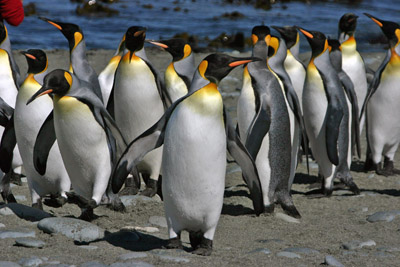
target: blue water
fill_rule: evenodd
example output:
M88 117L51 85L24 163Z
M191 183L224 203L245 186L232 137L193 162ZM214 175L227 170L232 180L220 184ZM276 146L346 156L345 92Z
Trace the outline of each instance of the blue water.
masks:
M358 49L363 52L382 51L384 46L380 44L369 44L367 40L382 33L379 27L362 13L367 12L382 19L400 22L400 6L397 0L359 0L357 4L348 4L332 0L320 1L310 4L300 2L280 3L274 4L271 10L256 9L250 5L231 5L215 0L179 0L177 5L174 0L157 0L153 1L121 0L109 6L119 11L119 15L111 17L91 17L77 16L75 10L78 4L65 0L24 0L25 5L32 2L36 3L37 15L26 17L22 24L17 27L8 26L10 38L14 49L27 49L31 48L50 49L68 49L66 39L56 28L36 17L44 16L50 19L78 24L83 30L88 49L102 48L107 49L116 49L120 39L128 27L135 25L148 27L147 38L153 39L170 38L177 33L187 32L192 35L199 36L201 40L206 37L213 39L223 32L230 34L242 32L249 37L253 26L260 24L281 26L288 25L297 25L309 30L318 30L332 37L337 37L337 27L339 18L346 12L352 12L359 15L357 30ZM219 18L223 13L237 11L245 15L243 19L233 20ZM302 37L301 51L310 50L307 41ZM154 8L148 9L143 7L144 4L152 4ZM177 12L172 9L177 6L181 7L181 11ZM163 12L163 7L170 8Z

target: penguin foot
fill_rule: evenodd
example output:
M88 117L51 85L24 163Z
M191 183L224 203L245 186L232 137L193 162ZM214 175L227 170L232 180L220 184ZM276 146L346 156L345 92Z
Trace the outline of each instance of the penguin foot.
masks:
M39 200L37 202L32 204L32 207L40 210L43 210L43 207L41 199L37 199Z
M200 244L199 244L198 248L191 252L194 253L192 254L203 256L210 256L212 252L212 247L213 241L209 239L202 237Z
M81 214L78 218L82 220L90 222L97 218L98 216L95 215L93 209L94 208L84 208L86 209L82 209L82 213Z
M126 212L126 208L124 204L122 202L120 198L116 195L112 198L111 203L107 205L108 208L115 211L120 212Z
M357 185L352 181L348 183L347 186L348 186L350 191L354 193L355 195L359 195L360 193L360 191Z
M268 215L273 213L275 208L275 205L273 204L269 204L271 205L265 205L264 208L264 214L268 214Z
M119 195L135 195L139 192L140 186L140 182L137 183L133 177L128 177L125 182L125 186L123 190L121 191L120 191Z
M51 207L58 208L63 206L68 201L67 198L60 196L56 197L52 197L44 199L44 204Z
M181 241L179 237L174 237L176 238L172 238L167 241L167 244L163 247L166 249L183 249L183 247Z
M285 213L290 216L295 218L300 219L301 217L301 216L297 209L294 205L287 205L283 203L281 203L281 206Z
M149 197L153 197L157 192L157 187L158 181L153 179L148 179L148 181L146 185L146 189L141 192L140 195L146 196Z
M4 192L1 192L2 197L5 203L17 203L17 202L13 194L10 192L7 193L3 191Z
M79 206L81 208L86 208L89 204L90 201L89 202L84 198L80 196L73 192L66 192L66 194L68 198L68 203L75 204ZM95 200L90 200L92 201L94 201Z
M197 231L197 232L192 231L190 232L189 233L189 237L190 243L193 249L197 249L200 244L203 237L203 233L201 231Z
M18 174L12 171L10 177L10 183L12 183L19 186L23 186L22 185L21 177L23 176L22 174Z
M384 160L383 168L380 167L380 164L377 164L376 167L376 173L380 175L386 176L386 177L395 175L400 174L400 170L394 168L394 162L388 158L386 156Z

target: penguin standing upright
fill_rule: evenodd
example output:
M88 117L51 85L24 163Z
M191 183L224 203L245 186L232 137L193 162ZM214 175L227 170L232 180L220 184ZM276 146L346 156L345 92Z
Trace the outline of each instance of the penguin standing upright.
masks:
M93 209L99 204L107 188L112 168L116 158L116 145L121 150L125 148L126 144L115 123L101 101L94 93L92 89L88 88L89 84L78 79L75 75L60 69L56 69L45 76L43 86L28 100L27 105L38 97L50 93L54 95L53 99L54 115L46 120L38 134L34 149L34 161L35 167L39 174L44 175L51 166L47 166L50 149L57 139L60 152L71 181L75 193L80 197L82 210L81 218L88 220L93 218ZM109 197L114 197L112 204L117 211L125 208L117 196L108 194Z
M43 17L38 17L42 20L47 22L57 28L65 37L68 40L70 52L70 64L69 71L75 74L80 80L85 81L89 83L93 89L96 95L105 103L102 94L97 74L90 64L87 58L86 51L86 46L83 32L79 26L75 24L71 23L66 23L54 21Z
M172 103L181 97L188 93L188 89L194 73L196 69L194 62L194 56L190 45L182 39L169 39L171 40L149 41L152 44L156 45L164 49L172 55L172 62L168 66L165 72L164 78L165 84L165 90L168 97L167 99Z
M255 60L254 58L236 58L222 54L211 54L201 61L194 75L188 94L174 102L159 121L131 143L119 161L113 173L112 180L113 191L118 193L127 175L141 160L147 152L164 144L162 168L163 172L162 188L164 199L164 207L168 226L169 242L166 248L182 248L180 237L182 231L189 231L190 242L195 254L204 255L210 255L212 251L212 242L221 212L224 193L227 149L241 167L252 197L256 213L260 214L263 210L261 188L254 162L239 139L233 126L227 118L223 108L222 96L219 92L217 85L234 67Z
M23 82L23 78L21 77L19 68L15 61L12 51L11 43L8 35L8 31L3 21L0 21L0 48L5 50L8 54L12 72L13 77L15 81L18 86Z
M127 51L121 59L115 74L114 84L107 107L110 113L114 115L115 121L127 142L132 141L161 118L164 113L165 104L163 87L158 73L148 60L144 48L144 44L146 33L146 28L138 26L132 26L127 31L125 35L125 44ZM142 175L147 186L141 194L151 197L155 195L157 191L157 183L159 178L162 158L162 147L149 153L138 166L138 170ZM132 180L137 177L127 179L126 188L132 187L134 193L137 186Z
M104 104L107 106L108 100L111 93L114 81L115 72L121 59L125 49L125 35L124 35L119 44L118 48L113 56L110 60L106 67L101 71L98 77L99 82L102 94Z
M271 36L270 44L268 50L269 54L268 61L268 65L273 73L278 79L282 88L282 91L285 96L285 100L289 114L290 123L291 141L292 150L291 157L291 167L289 183L289 191L291 187L294 179L297 164L298 154L301 142L301 138L303 137L303 143L307 144L306 136L303 117L299 102L300 102L292 84L291 80L284 67L284 61L287 54L287 50L285 42L282 39L275 36Z
M352 192L359 195L359 189L353 181L350 171L351 157L350 143L351 139L350 124L351 119L346 96L339 75L331 63L329 56L328 42L324 34L316 31L308 31L299 27L299 29L306 37L312 49L312 56L307 69L307 74L303 94L303 111L307 135L309 139L312 151L319 168L319 175L323 177L322 186L323 195L328 195L332 194L334 178L338 178L348 186Z
M62 206L67 200L66 192L70 190L71 183L60 153L57 142L54 143L49 153L47 165L46 175L41 175L35 170L33 160L33 154L35 141L41 126L53 109L53 104L50 96L42 97L30 105L25 105L30 97L40 89L47 71L48 63L46 55L42 50L32 49L25 52L20 52L26 57L28 65L28 76L19 89L14 114L14 124L17 143L24 165L26 173L32 201L32 206L42 209L42 198L50 194L52 200L45 200L45 204L56 206Z
M287 53L286 57L284 61L284 67L291 80L294 89L300 101L300 109L302 112L302 97L303 89L306 73L306 69L303 63L299 58L300 38L299 34L295 26L287 26L283 27L271 26L279 32L282 38L284 41L287 48Z
M289 190L289 184L291 168L291 138L290 121L285 98L278 80L274 74L269 70L268 63L268 47L271 37L269 28L266 26L257 26L252 29L253 51L253 56L263 59L260 61L249 63L244 69L242 90L238 100L238 126L241 140L245 142L247 148L255 161L260 178L263 194L264 204L268 212L273 212L275 203L280 204L285 211L292 216L297 217L301 217L293 203Z
M359 110L359 117L361 113L361 108L365 100L367 93L368 84L367 83L367 76L365 64L361 56L357 50L357 46L355 37L355 33L357 22L358 16L352 13L345 13L340 19L338 29L339 27L339 42L341 43L342 67L343 71L348 75L354 85L354 89L356 93ZM360 121L359 134L360 136L364 125L365 118L363 117ZM353 143L354 145L355 136L352 136ZM355 134L354 128L353 130L354 134Z
M374 78L369 87L368 92L363 108L366 116L367 124L367 139L369 151L367 150L366 169L373 167L378 174L387 176L399 173L394 167L393 160L400 141L400 123L398 114L400 114L399 104L400 96L399 86L400 82L400 25L394 22L379 19L369 14L363 13L373 20L381 29L389 41L389 48L386 57L376 72ZM382 156L384 156L384 162L383 167L381 167Z

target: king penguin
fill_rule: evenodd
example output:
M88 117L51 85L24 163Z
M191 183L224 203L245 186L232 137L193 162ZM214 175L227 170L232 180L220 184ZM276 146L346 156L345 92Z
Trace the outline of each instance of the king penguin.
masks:
M368 84L367 83L367 74L365 64L362 57L357 50L357 45L355 37L355 33L357 22L358 16L352 13L346 13L340 18L338 27L339 31L338 37L341 44L342 64L342 68L344 72L348 75L352 82L356 93L358 102L359 112L358 117L361 113L361 108L365 100L367 93ZM358 135L361 135L364 125L365 117L361 117L359 131ZM352 144L354 144L356 136L354 136L355 132L353 128Z
M273 73L278 79L282 88L283 93L285 96L285 100L289 114L290 123L291 141L292 150L291 157L291 167L289 183L289 191L292 186L297 166L297 162L301 139L303 137L303 143L307 144L304 122L302 112L300 108L300 102L294 88L291 80L284 67L284 62L287 55L287 48L284 40L276 36L271 36L270 44L268 50L269 54L268 59L268 65ZM309 151L305 151L307 155ZM306 150L307 146L305 146Z
M301 102L303 90L304 83L306 74L306 68L302 61L300 60L299 56L300 40L300 36L297 30L294 26L285 26L283 27L271 26L280 33L281 37L281 42L284 41L287 48L287 52L286 57L284 61L284 67L291 80L294 89L300 101L300 109L302 112L302 102Z
M82 210L81 218L87 220L94 219L93 209L99 205L107 189L112 168L117 156L116 147L118 146L121 151L126 145L122 136L114 121L103 105L102 101L96 96L88 83L79 80L75 75L60 69L56 69L45 76L43 86L28 100L27 105L40 96L52 93L54 115L46 120L42 126L37 137L34 149L34 161L35 167L39 174L44 175L50 166L47 166L50 149L57 140L63 161L70 178L75 193L81 198ZM115 195L108 194L109 198L113 197L112 204L117 211L125 208L119 198Z
M119 44L118 48L111 59L110 60L106 67L101 71L98 77L99 82L101 89L103 99L105 106L107 105L109 97L111 93L114 81L115 72L121 59L125 49L125 35L124 35L121 40Z
M12 51L11 43L8 35L8 31L2 20L0 23L0 48L5 50L8 54L11 67L14 80L18 86L23 82L23 78L21 77L19 68L14 58Z
M241 167L252 198L256 214L263 213L262 195L256 167L250 155L240 140L231 121L224 111L222 97L216 85L235 67L258 59L252 58L237 58L222 54L211 54L201 61L194 75L188 94L174 102L158 122L129 144L128 148L120 159L112 175L112 186L114 192L118 192L128 174L141 160L147 152L164 144L162 168L163 172L162 188L164 199L164 205L168 228L169 240L167 248L182 248L180 237L182 231L188 231L193 253L201 255L210 255L212 251L212 242L220 215L223 203L227 154L226 148Z
M246 146L255 161L259 174L262 188L264 205L267 212L274 212L275 203L280 204L289 215L300 218L300 215L293 203L289 190L291 166L291 136L290 121L285 96L279 83L278 79L269 68L268 63L268 46L271 40L270 29L266 26L255 26L252 30L253 52L253 56L263 59L260 61L250 63L244 68L242 89L238 101L237 112L239 133L242 141Z
M375 73L374 78L369 87L367 97L363 106L363 112L365 112L367 123L367 135L368 149L365 169L369 169L372 160L373 167L378 174L387 176L399 173L399 170L395 169L393 161L396 152L400 141L400 122L398 114L400 114L399 104L400 94L399 88L400 80L400 25L394 22L379 19L369 14L363 13L379 26L389 41L389 48L385 59ZM381 167L382 155L384 159L383 167Z
M352 192L359 195L359 190L353 180L350 172L351 156L350 144L351 140L350 124L351 120L347 98L341 81L337 72L331 63L329 56L328 41L323 33L316 31L308 31L302 28L298 28L304 35L307 39L312 49L312 56L307 68L307 72L303 95L303 111L307 135L309 139L312 151L319 168L319 176L323 177L322 186L323 195L328 196L332 194L334 178L338 178L348 186Z
M125 36L125 44L127 51L121 59L115 74L114 84L107 107L110 113L114 115L115 121L122 133L124 137L128 142L132 141L161 118L165 110L165 93L160 75L147 58L144 47L146 32L146 28L138 26L133 26L127 29ZM137 171L141 173L147 187L140 194L151 197L157 193L162 157L162 146L146 155L142 163L138 165ZM135 174L134 177L128 179L124 193L137 193L138 182L138 178Z
M75 74L80 80L85 81L89 83L93 89L96 95L103 101L104 101L102 94L101 89L99 82L98 77L95 71L88 61L86 53L86 46L83 32L79 26L75 24L71 23L67 23L54 21L43 17L38 17L42 20L47 22L57 28L65 37L68 40L70 52L70 64L69 71Z
M66 203L67 199L66 193L70 190L71 183L62 159L57 142L55 142L50 150L47 162L48 167L45 175L41 175L34 169L33 156L34 145L41 126L53 109L53 104L50 96L42 97L30 105L25 105L30 97L40 89L44 78L48 71L48 63L46 55L42 50L32 49L25 52L20 52L27 58L28 68L28 76L19 89L14 114L14 124L17 143L23 162L31 195L32 205L34 207L42 209L42 198L49 195L51 196L51 200L45 199L45 204L59 207Z
M182 39L172 39L168 40L163 40L157 41L149 40L150 43L158 46L164 49L172 55L172 62L168 66L166 70L164 76L166 94L168 95L167 101L168 100L173 103L178 99L188 93L188 89L194 73L196 69L194 60L194 56L190 45Z

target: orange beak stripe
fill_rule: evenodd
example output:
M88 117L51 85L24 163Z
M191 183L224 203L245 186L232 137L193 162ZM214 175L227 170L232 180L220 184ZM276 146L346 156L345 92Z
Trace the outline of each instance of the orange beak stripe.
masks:
M312 34L302 29L299 29L303 34L309 38L313 39L314 38Z
M25 56L34 60L38 59L34 56L30 54L25 54Z
M134 33L134 36L137 37L144 34L145 32L143 29L142 31L138 31Z
M62 30L62 27L59 25L51 21L46 21L49 23L57 28L57 29Z
M150 43L156 45L165 49L169 47L168 46L162 43L154 41L150 41Z
M383 27L383 24L379 21L376 19L371 17L371 21L372 20L381 27Z
M48 94L54 91L52 90L54 89L49 89L45 91L38 95L37 97L39 97L43 95Z
M238 60L240 61L236 61L229 64L229 67L234 67L244 64L251 62L253 61L251 60Z

